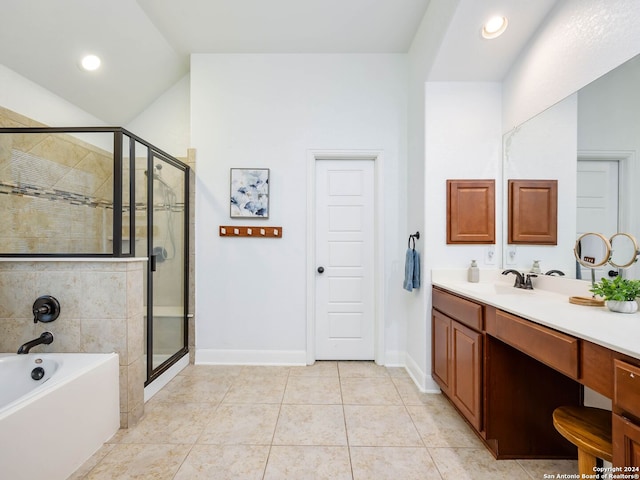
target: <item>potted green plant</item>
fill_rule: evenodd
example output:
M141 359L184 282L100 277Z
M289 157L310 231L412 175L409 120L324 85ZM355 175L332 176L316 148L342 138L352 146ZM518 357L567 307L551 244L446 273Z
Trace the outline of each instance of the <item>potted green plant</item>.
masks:
M640 280L626 279L618 276L611 280L603 278L598 282L594 284L590 291L596 295L603 297L605 299L607 307L612 311L624 313L635 313L638 309L638 304L635 299L640 295Z

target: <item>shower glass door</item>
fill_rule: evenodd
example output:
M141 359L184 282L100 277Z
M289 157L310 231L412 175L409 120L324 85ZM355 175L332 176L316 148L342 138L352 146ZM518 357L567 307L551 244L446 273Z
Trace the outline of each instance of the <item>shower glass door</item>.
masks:
M181 168L154 154L152 158L151 175L153 188L152 193L152 228L150 234L150 252L152 315L150 345L151 349L150 367L153 374L174 356L183 354L187 346L186 331L186 292L185 288L186 252L185 238L186 218L185 206L186 172Z

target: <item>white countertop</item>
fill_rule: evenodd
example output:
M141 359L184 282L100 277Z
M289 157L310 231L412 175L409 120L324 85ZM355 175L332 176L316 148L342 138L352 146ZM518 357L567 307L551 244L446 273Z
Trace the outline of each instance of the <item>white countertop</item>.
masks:
M569 303L569 297L574 295L590 297L590 282L555 277L543 276L533 279L534 290L513 289L514 274L502 275L500 270L481 270L480 283L470 283L466 281L466 270L432 270L432 284L479 302L489 305L537 323L625 354L640 359L640 312L633 314L627 314L611 312L605 307L593 307L577 305Z

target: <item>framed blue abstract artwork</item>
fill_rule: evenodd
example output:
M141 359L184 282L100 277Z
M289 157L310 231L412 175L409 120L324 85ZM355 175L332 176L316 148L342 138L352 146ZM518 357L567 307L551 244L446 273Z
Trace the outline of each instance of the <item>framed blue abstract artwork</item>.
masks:
M269 218L269 169L259 169L231 168L230 179L230 218L244 218L248 217L259 218Z

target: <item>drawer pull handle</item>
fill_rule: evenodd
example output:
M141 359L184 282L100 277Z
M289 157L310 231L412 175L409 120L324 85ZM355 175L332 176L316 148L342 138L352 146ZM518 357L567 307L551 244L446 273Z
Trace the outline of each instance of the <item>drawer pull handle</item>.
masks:
M633 373L630 373L630 378L633 378L631 379L635 378L635 375Z

